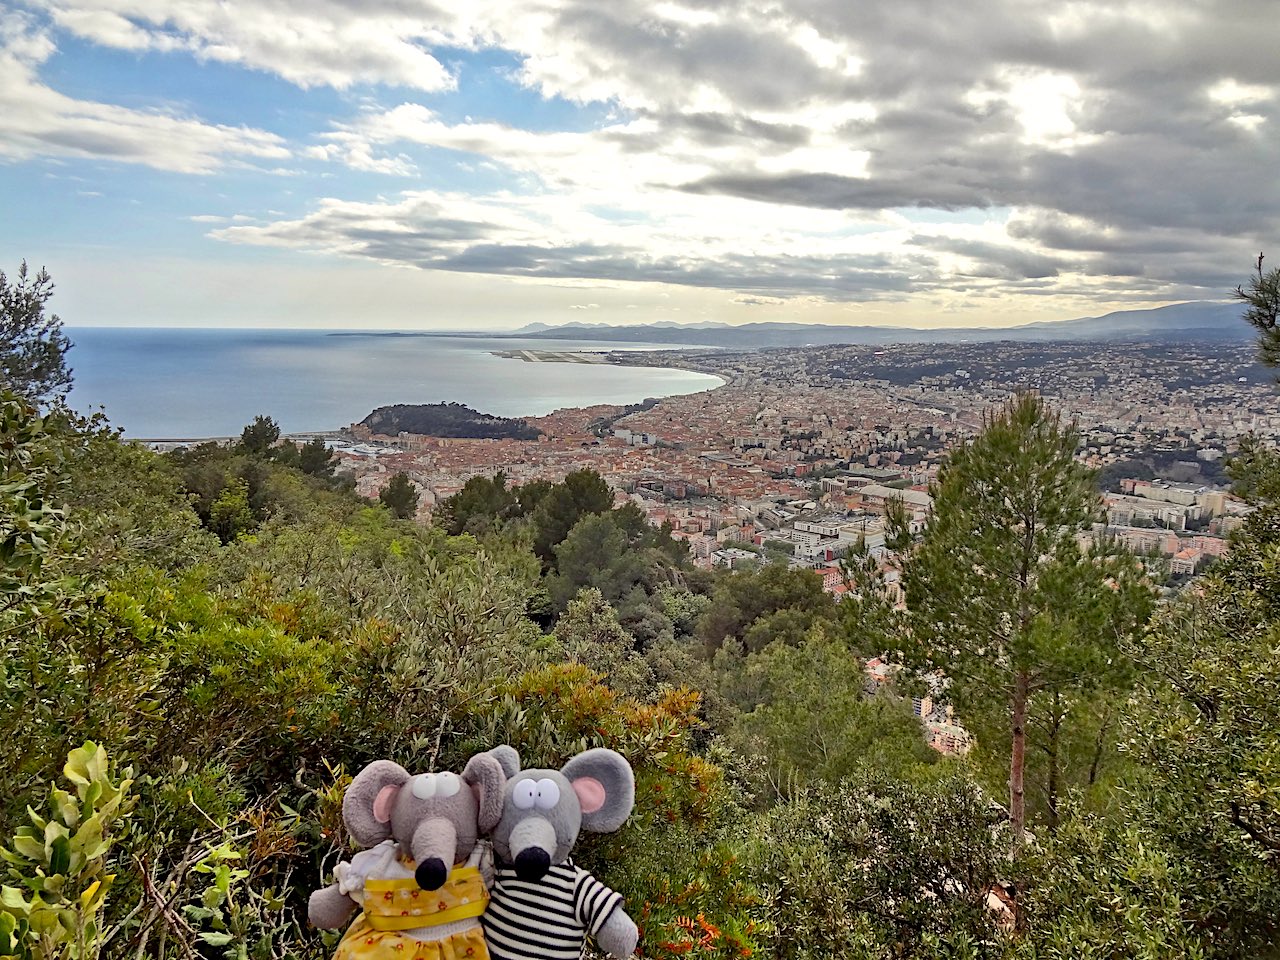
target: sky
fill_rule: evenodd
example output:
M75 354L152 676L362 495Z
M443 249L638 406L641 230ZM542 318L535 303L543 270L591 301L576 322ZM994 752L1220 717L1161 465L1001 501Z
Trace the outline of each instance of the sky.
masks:
M992 327L1226 296L1280 235L1280 59L1274 45L1275 0L891 0L163 0L0 0L0 268L12 275L20 260L47 267L59 287L52 306L67 324L489 330L534 323L793 322Z

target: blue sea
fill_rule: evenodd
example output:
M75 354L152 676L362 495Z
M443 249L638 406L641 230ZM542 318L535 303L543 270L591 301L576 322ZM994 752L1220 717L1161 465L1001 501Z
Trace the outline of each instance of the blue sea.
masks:
M619 404L702 391L721 385L717 377L669 368L529 362L493 356L493 350L608 350L614 346L602 343L447 336L379 335L338 331L79 327L66 329L74 345L67 358L75 379L69 402L84 414L103 407L111 423L137 439L187 439L236 435L258 414L270 415L287 433L338 429L360 420L378 405L458 401L486 413L504 416L540 416L560 408L606 403ZM627 344L626 349L661 348L657 345Z

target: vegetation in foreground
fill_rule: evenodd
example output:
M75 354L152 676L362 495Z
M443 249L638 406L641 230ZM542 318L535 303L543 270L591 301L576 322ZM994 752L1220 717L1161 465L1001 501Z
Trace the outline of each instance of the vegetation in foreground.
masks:
M775 564L716 576L691 568L669 536L614 500L594 473L509 489L502 478L472 480L426 528L348 492L319 451L279 446L266 419L249 426L238 445L158 456L57 408L53 390L6 394L0 404L0 729L9 752L1 777L0 957L325 957L333 936L305 928L305 900L347 848L338 806L350 772L381 756L413 768L458 767L474 751L509 741L533 764L552 766L595 744L620 750L637 770L637 810L624 830L583 844L583 864L624 894L642 929L642 957L1276 957L1280 907L1280 457L1259 443L1246 444L1233 467L1241 493L1258 504L1227 559L1170 605L1154 610L1134 565L1080 549L1068 534L1091 517L1087 483L1070 458L1070 429L1025 399L993 414L986 431L939 479L937 512L904 562L911 614L896 611L856 556L848 564L856 595L835 605L810 573ZM905 695L937 676L980 745L967 759L941 759L925 746ZM906 665L896 689L867 698L860 658L891 651ZM1023 817L1000 808L1015 786L1020 737ZM974 452L985 449L1009 468L991 476Z

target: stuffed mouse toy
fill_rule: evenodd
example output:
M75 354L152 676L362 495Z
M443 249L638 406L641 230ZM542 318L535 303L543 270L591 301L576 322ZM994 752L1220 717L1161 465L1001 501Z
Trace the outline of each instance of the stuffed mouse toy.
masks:
M362 912L338 944L333 960L487 960L488 954L479 918L488 902L488 878L482 875L484 846L478 842L479 833L494 828L502 809L504 777L503 764L492 753L473 756L460 776L449 771L414 775L390 760L373 761L355 777L343 798L343 816L350 835L365 848L335 869L335 883L312 894L308 914L313 926L332 929L344 925L359 906Z
M602 950L619 959L631 956L638 941L637 926L623 909L622 896L573 863L568 856L581 830L612 833L624 824L634 805L634 774L624 757L611 750L596 747L576 755L561 770L543 769L518 770L518 759L509 747L499 748L506 778L501 816L491 835L497 866L489 905L482 920L492 960L579 960L588 934Z

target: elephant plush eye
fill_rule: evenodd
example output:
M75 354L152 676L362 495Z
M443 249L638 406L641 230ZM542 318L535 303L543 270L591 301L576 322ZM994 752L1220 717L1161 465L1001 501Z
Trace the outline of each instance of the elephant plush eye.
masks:
M430 799L436 795L438 787L436 774L424 774L413 778L411 782L411 791L414 797L421 799Z
M560 791L556 782L550 779L540 779L536 785L536 806L542 810L549 810L555 807L560 798Z
M461 787L461 780L457 775L451 772L443 772L436 775L436 796L443 798L452 797L458 793Z
M538 791L538 784L531 779L519 780L513 787L512 796L513 802L517 809L524 810L530 809L534 806Z

